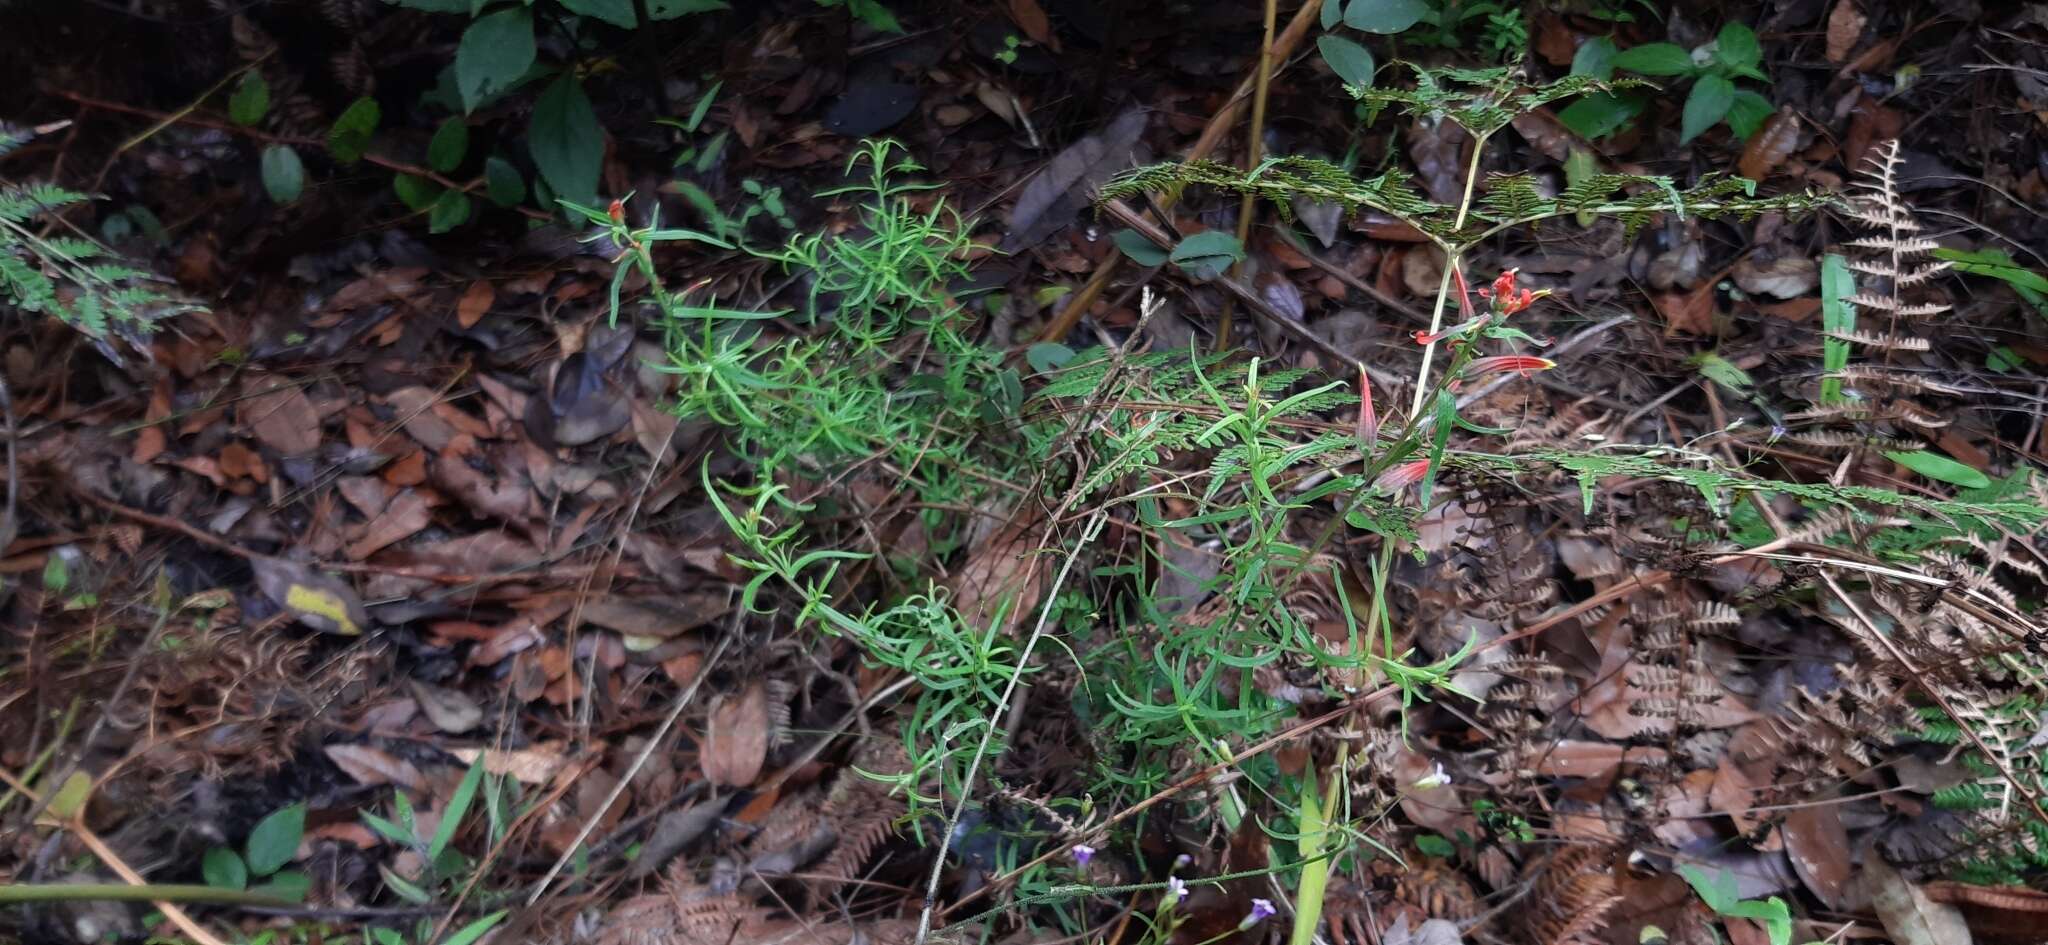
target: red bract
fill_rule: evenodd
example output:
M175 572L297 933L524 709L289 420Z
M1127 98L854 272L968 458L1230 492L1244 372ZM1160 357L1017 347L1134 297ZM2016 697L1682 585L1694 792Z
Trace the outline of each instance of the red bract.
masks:
M1422 480L1428 472L1430 467L1429 459L1421 459L1406 462L1387 469L1374 481L1374 489L1387 493L1397 492Z
M1379 423L1375 409L1368 375L1362 365L1360 371L1360 385L1361 407L1357 423L1356 432L1361 448L1369 455L1376 442Z
M1551 369L1556 366L1554 361L1540 357L1525 355L1502 355L1474 359L1466 366L1464 377L1474 377L1491 373L1511 371L1524 373Z

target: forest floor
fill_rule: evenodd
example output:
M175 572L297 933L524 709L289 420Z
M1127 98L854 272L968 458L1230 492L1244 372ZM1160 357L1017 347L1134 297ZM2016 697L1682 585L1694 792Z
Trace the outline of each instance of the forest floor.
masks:
M1154 0L299 0L0 6L0 386L7 483L0 541L0 940L401 945L945 942L1216 943L2028 943L2048 941L2048 631L2042 622L2048 489L2048 3L1377 0L1165 4Z

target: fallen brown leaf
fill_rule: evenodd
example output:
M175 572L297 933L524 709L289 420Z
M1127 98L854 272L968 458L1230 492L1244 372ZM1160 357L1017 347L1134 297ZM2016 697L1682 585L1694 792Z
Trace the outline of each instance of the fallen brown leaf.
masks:
M424 791L426 781L421 773L411 764L381 749L366 745L350 744L332 744L324 747L323 752L339 768L360 784L368 786L394 784L416 792Z
M447 734L460 734L476 727L482 721L483 710L474 699L461 691L428 683L415 679L407 679L408 688L413 694L421 710L440 731Z
M347 546L346 553L351 559L361 560L390 545L416 534L431 522L431 511L425 498L414 490L405 490L392 498L379 514L367 524L361 537Z
M769 719L765 684L756 678L738 696L725 698L711 713L700 757L700 763L707 779L716 786L743 787L751 784L759 775L765 761L769 738Z
M477 324L495 301L495 290L489 281L480 280L471 284L459 300L456 307L457 323L464 328L470 328Z
M262 443L284 456L298 456L311 453L319 447L321 440L321 417L301 388L273 375L252 375L242 383L242 400L236 405L236 418Z
M1826 57L1829 62L1839 64L1846 61L1861 38L1867 19L1853 0L1838 0L1828 18L1826 28Z
M1840 817L1840 807L1827 802L1828 798L1820 797L1789 812L1780 828L1786 851L1797 873L1808 888L1831 909L1847 909L1847 887L1852 874L1850 840Z
M1054 52L1060 51L1048 17L1037 0L1009 0L1009 10L1012 20L1034 41Z
M1788 106L1779 109L1748 139L1738 163L1739 173L1744 177L1760 182L1782 163L1797 147L1799 139L1799 120L1795 111Z

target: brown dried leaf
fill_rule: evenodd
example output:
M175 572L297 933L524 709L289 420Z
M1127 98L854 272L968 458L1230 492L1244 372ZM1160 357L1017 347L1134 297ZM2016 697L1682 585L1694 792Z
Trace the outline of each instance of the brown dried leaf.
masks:
M1055 52L1060 51L1048 17L1037 0L1010 0L1008 5L1011 18L1032 40Z
M1409 154L1429 196L1439 204L1457 206L1462 198L1466 165L1463 151L1471 142L1471 136L1454 122L1447 120L1438 121L1434 126L1418 118L1409 127Z
M1781 300L1802 297L1817 289L1819 281L1818 268L1814 260L1803 256L1779 256L1771 258L1760 258L1760 254L1752 253L1739 260L1732 269L1732 277L1739 288L1752 295L1767 295Z
M480 705L468 695L457 690L428 683L415 679L408 679L407 683L421 710L440 731L447 734L460 734L476 727L482 721L483 711Z
M410 763L372 746L353 744L332 744L324 747L323 751L336 766L360 784L368 786L394 784L416 792L423 792L427 783L421 773Z
M1932 901L1924 890L1906 880L1898 870L1873 851L1865 856L1861 876L1874 910L1896 945L1971 945L1974 937L1956 906Z
M304 625L317 631L345 635L360 635L369 624L367 612L354 590L342 582L315 572L306 565L277 558L259 556L250 559L258 585L265 595Z
M1738 169L1741 176L1760 182L1796 150L1799 139L1799 120L1795 111L1788 106L1779 108L1749 139L1738 162Z
M766 758L770 733L766 689L764 682L756 678L749 683L737 698L725 698L711 713L700 757L700 763L707 779L716 786L741 787L749 785L759 776Z
M1653 301L1665 319L1667 336L1682 332L1697 335L1710 335L1714 332L1713 322L1715 311L1712 282L1708 282L1689 292L1675 292L1653 296Z
M237 420L265 445L285 456L297 456L312 453L320 446L321 417L310 400L300 387L271 375L251 375L242 385L242 399L236 406Z
M462 328L470 328L477 324L495 302L495 290L489 281L478 280L471 285L459 300L456 307L457 322Z
M525 749L507 750L475 748L452 748L449 753L468 764L475 762L478 757L482 757L485 771L491 774L511 777L525 784L541 784L550 782L569 760L562 754L559 744L541 743Z
M955 607L969 627L986 628L1000 613L1006 622L1013 623L1037 607L1045 593L1048 576L1037 553L1042 515L1035 503L1028 503L1024 509L976 547L951 581Z
M627 637L627 649L645 649L654 642L669 639L723 616L730 608L729 595L721 591L655 598L610 597L591 601L584 606L583 620L590 624L619 632ZM648 641L646 646L635 641Z
M352 559L361 560L390 545L416 534L431 522L431 511L425 498L414 490L405 490L392 498L375 518L369 522L361 536L347 547L346 554Z
M1820 799L1815 803L1798 807L1788 813L1780 829L1785 842L1785 849L1797 873L1808 888L1831 909L1846 909L1847 885L1851 877L1851 853L1848 834L1840 818L1840 807Z
M1847 60L1861 37L1868 18L1858 8L1854 0L1838 0L1828 19L1826 29L1826 57L1829 62L1840 64Z

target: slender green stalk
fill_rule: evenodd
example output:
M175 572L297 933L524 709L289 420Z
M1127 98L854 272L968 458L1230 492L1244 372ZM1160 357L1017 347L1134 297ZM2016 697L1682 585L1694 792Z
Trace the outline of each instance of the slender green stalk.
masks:
M297 903L258 891L225 889L197 884L146 884L142 885L67 883L63 884L0 884L0 905L80 901L203 903L273 907L290 907Z

